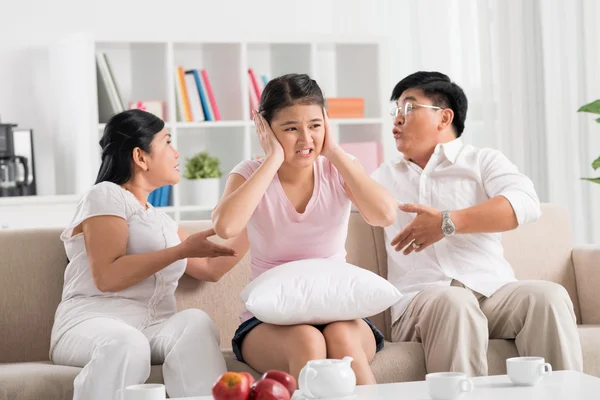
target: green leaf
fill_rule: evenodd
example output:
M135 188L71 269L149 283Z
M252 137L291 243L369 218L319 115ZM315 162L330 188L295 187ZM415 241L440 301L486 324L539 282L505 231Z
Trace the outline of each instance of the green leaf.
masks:
M221 177L221 171L219 165L220 162L218 158L209 156L207 152L201 152L190 158L186 159L185 173L184 176L187 179L196 179L217 178Z
M595 101L587 104L579 108L578 112L585 112L597 114L600 114L600 99L599 99Z
M593 161L592 166L594 170L598 170L596 169L600 168L600 157L597 158L597 159Z
M600 177L596 178L581 178L582 180L586 180L592 182L600 184Z

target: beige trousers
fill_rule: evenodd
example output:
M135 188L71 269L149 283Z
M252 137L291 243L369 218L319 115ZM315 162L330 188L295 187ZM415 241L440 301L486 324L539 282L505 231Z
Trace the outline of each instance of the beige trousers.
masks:
M424 289L414 298L401 318L392 325L392 341L420 341L424 348L427 372L460 371L472 376L486 376L488 371L487 360L488 339L514 339L520 356L542 356L557 370L573 370L582 371L583 366L581 346L573 306L567 291L560 285L545 281L519 281L505 285L488 298L463 286L460 282L454 281L450 287Z

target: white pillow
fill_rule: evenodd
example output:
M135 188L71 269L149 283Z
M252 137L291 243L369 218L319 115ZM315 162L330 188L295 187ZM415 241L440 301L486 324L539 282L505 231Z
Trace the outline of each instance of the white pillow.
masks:
M266 271L250 283L241 293L241 298L247 309L263 322L280 325L309 324L324 324L336 321L350 320L372 316L385 310L400 300L402 295L394 286L385 279L370 271L344 262L324 259L308 259L286 263Z

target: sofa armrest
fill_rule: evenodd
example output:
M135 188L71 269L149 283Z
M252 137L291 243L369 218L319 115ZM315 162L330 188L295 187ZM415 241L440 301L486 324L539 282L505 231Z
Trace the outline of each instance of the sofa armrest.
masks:
M600 246L596 245L582 245L574 248L572 252L572 258L574 267L578 296L581 313L582 324L600 324Z

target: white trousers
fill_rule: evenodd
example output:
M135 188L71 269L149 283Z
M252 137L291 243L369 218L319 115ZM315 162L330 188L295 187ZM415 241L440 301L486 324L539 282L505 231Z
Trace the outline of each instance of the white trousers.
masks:
M145 383L149 376L151 364L162 364L164 381L169 397L185 397L210 395L213 382L227 369L220 348L219 331L207 314L198 309L189 309L180 312L163 322L149 327L141 331L121 321L110 318L94 318L84 321L68 331L56 344L52 356L55 364L84 367L74 381L74 400L107 400L116 398L116 391L129 385Z
M423 343L427 372L456 371L464 372L470 376L488 375L487 359L488 339L514 339L518 354L522 356L542 356L557 370L583 370L582 350L572 302L565 288L552 282L540 281L519 281L506 284L488 298L464 287L460 282L453 281L451 287L425 289L416 296L403 315L392 327L392 341L415 341Z

